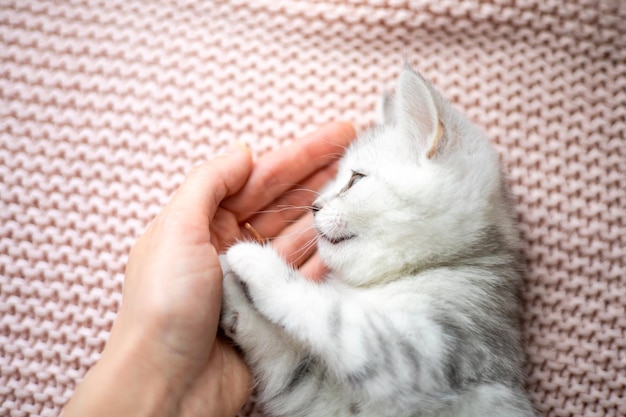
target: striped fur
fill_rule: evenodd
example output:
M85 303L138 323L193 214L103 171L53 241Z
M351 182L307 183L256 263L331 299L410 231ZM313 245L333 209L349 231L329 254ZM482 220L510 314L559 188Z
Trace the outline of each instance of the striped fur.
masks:
M361 136L347 151L335 180L315 203L315 225L319 233L318 250L332 272L321 284L307 281L281 259L271 247L253 243L237 243L222 258L224 281L222 328L240 346L255 375L261 400L271 416L481 416L533 416L532 408L524 392L523 358L518 319L522 273L518 242L499 170L497 156L481 132L457 114L422 77L406 67L399 79L394 102L386 101L385 114L393 119Z

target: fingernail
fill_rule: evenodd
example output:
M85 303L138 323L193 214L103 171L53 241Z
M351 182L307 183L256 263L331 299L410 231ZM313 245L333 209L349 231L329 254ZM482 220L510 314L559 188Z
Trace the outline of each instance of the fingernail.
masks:
M248 151L250 150L250 148L248 144L240 141L241 142L236 142L233 147L239 150Z
M249 147L246 143L242 142L235 142L230 144L227 147L219 153L218 156L225 156L238 154L242 152L250 152L250 148Z

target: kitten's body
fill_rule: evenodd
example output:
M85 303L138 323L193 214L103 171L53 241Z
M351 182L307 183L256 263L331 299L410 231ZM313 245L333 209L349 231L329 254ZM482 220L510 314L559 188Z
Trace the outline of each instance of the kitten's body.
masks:
M244 242L231 247L223 261L224 281L223 329L240 345L257 379L260 399L271 416L433 416L442 417L533 416L532 409L524 393L523 362L518 319L520 278L518 244L500 178L497 157L484 135L444 102L429 84L407 67L400 76L394 108L386 106L387 123L360 137L345 153L336 180L315 203L315 224L320 234L318 251L332 272L323 283L311 283L285 264L270 247Z

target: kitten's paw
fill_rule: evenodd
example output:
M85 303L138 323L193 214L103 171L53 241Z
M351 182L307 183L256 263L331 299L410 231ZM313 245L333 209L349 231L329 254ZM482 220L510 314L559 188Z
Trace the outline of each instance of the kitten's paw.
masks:
M227 336L236 341L240 339L242 331L245 331L246 324L252 315L257 314L253 309L240 279L232 269L229 264L225 255L221 255L220 261L223 274L222 297L222 306L220 318L220 325Z
M294 270L289 267L271 247L249 242L242 242L231 247L227 252L226 256L228 263L238 278L242 294L252 305L267 316L267 307L274 303L285 283L294 276Z

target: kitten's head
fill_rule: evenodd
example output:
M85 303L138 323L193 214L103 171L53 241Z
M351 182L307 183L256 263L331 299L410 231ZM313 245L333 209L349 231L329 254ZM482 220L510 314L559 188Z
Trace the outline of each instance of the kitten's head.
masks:
M336 179L314 203L315 225L319 233L318 250L327 265L341 278L354 285L369 285L392 280L430 266L445 263L470 255L477 245L496 235L514 245L513 229L503 193L497 156L483 133L450 106L431 85L409 67L405 67L398 79L395 97L384 101L385 122L362 135L348 149L340 164Z

